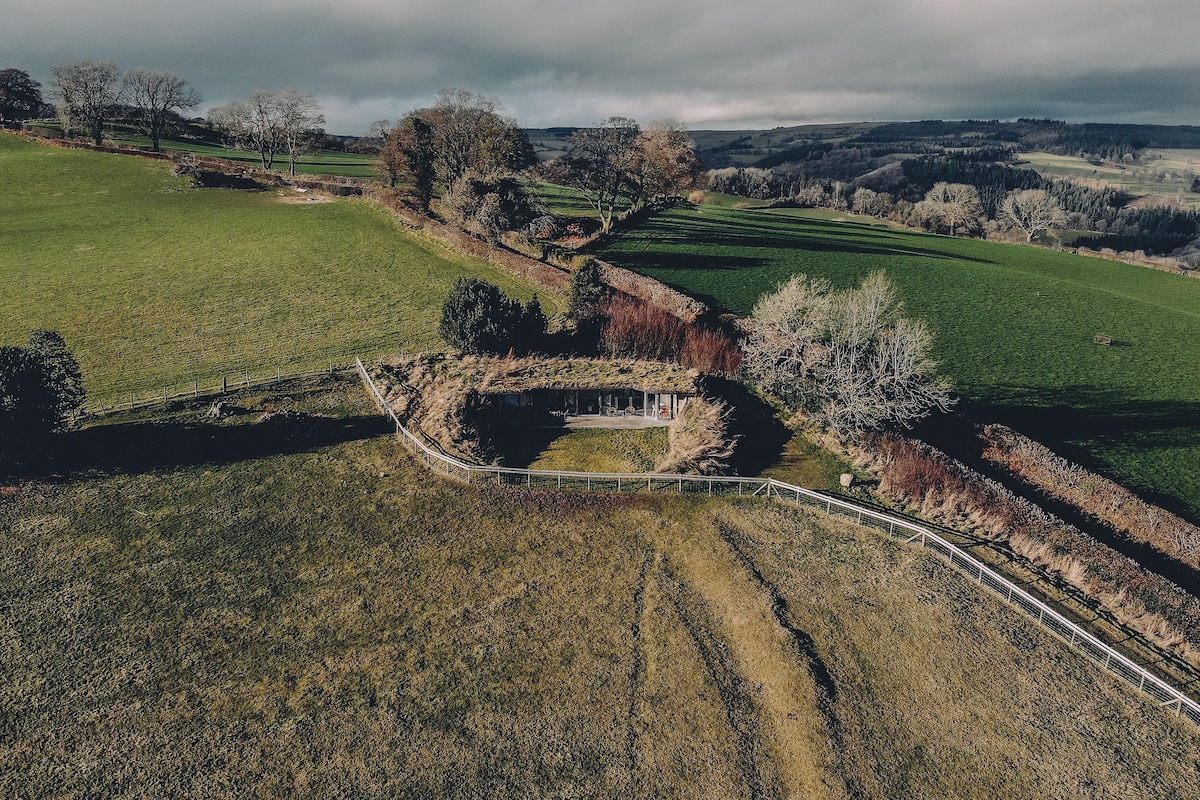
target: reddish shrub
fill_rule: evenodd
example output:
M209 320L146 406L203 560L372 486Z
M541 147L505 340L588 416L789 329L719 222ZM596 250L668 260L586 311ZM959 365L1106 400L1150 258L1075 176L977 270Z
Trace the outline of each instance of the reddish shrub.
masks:
M602 335L602 348L606 355L668 361L678 361L686 333L686 325L682 320L663 309L627 295L611 295L601 303L601 313L606 320Z
M704 327L692 325L687 328L682 348L679 357L679 363L683 366L696 369L705 374L732 377L738 373L742 360L742 353L735 340L725 333Z

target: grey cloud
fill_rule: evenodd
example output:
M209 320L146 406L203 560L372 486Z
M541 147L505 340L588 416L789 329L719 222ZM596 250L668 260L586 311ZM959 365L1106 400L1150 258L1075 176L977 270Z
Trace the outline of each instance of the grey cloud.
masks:
M844 0L838 3L755 0L737 4L712 0L584 3L538 0L434 2L430 0L343 0L210 1L181 7L141 0L99 0L76 9L16 0L0 33L0 54L44 82L53 63L88 58L175 71L205 93L208 107L265 88L292 86L315 92L324 102L330 131L357 134L370 122L429 102L440 87L457 86L500 96L507 110L528 126L588 124L616 113L646 120L671 115L695 126L740 127L837 120L1040 116L1121 121L1200 122L1200 60L1191 37L1200 26L1200 7L1192 0L1145 0L1135 7L1116 0L1013 0L995 5L945 0Z

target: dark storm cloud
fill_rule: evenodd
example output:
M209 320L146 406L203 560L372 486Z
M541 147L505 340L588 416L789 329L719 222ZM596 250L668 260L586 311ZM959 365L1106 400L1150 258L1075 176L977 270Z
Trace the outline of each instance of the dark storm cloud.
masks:
M951 0L846 0L830 3L760 0L734 4L709 0L575 3L534 0L448 2L359 0L269 0L178 5L131 0L54 4L16 0L0 32L0 50L7 62L46 83L51 64L82 59L115 60L124 68L144 66L175 71L205 93L205 109L263 88L298 87L321 97L332 132L356 133L377 118L394 117L429 102L439 88L458 86L498 96L520 123L531 126L587 124L616 113L644 120L673 115L695 127L769 126L810 121L1031 116L1086 120L1200 123L1200 58L1191 39L1200 25L1200 6L1192 0L1146 0L1136 5L1110 0L1017 0L996 4Z

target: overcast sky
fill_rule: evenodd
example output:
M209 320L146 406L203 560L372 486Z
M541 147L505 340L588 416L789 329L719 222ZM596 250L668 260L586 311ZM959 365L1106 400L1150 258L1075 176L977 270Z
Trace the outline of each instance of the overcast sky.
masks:
M645 122L672 116L694 129L734 129L835 121L1045 117L1075 121L1200 124L1200 2L1193 0L800 0L361 0L208 0L182 4L166 0L6 0L0 24L0 66L26 70L48 90L51 64L82 60L113 60L123 69L141 66L175 72L204 93L200 113L258 89L294 88L314 92L323 104L330 133L361 134L370 122L428 105L439 88L459 87L499 97L506 112L526 127L588 125L617 114Z

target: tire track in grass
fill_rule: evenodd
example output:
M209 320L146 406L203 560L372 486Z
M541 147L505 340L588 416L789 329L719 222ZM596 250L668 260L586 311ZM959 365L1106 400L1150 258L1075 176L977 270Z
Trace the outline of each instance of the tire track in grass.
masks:
M671 602L700 653L707 671L714 681L730 727L738 740L736 748L739 771L754 800L783 796L778 775L764 747L764 735L760 728L758 708L749 686L739 673L727 646L714 632L714 622L708 613L704 598L676 579L666 578L666 586Z
M741 565L750 573L758 587L770 598L772 611L777 623L791 636L798 654L807 662L818 692L818 705L829 733L834 752L839 755L845 752L845 742L844 729L836 709L838 694L836 684L827 666L817 650L816 643L810 635L792 624L789 603L775 585L769 582L745 550L745 540L739 531L721 524L719 529L724 540L729 546ZM839 763L839 770L845 779L847 792L851 798L862 798L867 795L844 763Z
M694 525L668 525L651 535L665 556L667 584L676 583L672 598L720 688L732 728L737 732L745 776L756 797L848 798L847 786L838 769L833 737L821 708L822 693L807 660L798 652L793 635L779 623L772 599L710 520L696 520Z

